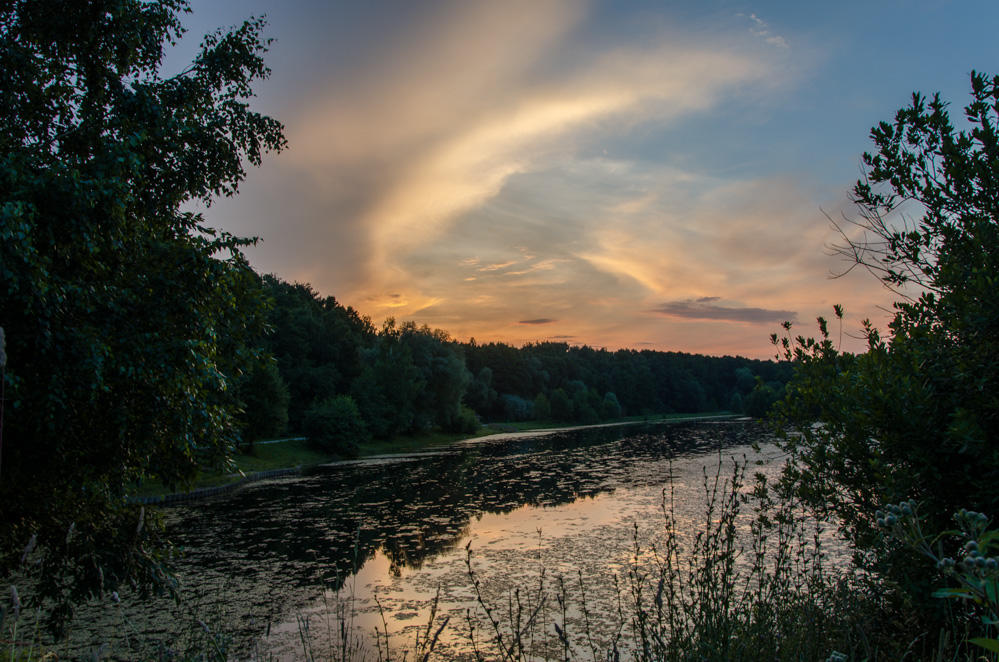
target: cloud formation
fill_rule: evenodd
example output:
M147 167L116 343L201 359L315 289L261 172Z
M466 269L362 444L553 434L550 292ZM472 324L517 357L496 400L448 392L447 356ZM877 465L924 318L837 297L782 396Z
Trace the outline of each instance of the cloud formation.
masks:
M760 308L742 307L734 307L712 304L720 297L705 297L695 301L691 300L664 303L649 312L651 312L671 317L694 320L726 321L777 326L785 321L796 321L796 315L793 311L779 310L769 310Z
M811 319L843 301L866 317L884 299L878 284L826 280L834 266L823 251L832 236L819 207L836 216L847 207L845 182L819 186L803 171L820 156L817 148L795 162L793 150L808 142L772 116L785 111L795 86L807 85L822 48L788 28L785 16L707 12L668 3L654 9L631 3L512 0L503 4L429 0L418 7L402 2L388 15L358 4L349 13L357 35L343 27L335 41L336 55L324 58L330 36L320 23L300 22L293 46L317 58L287 96L288 152L268 161L237 201L225 202L225 228L243 235L261 235L265 242L248 253L256 266L291 280L305 281L377 320L390 316L444 328L457 337L518 343L536 341L546 325L558 322L559 338L609 348L643 346L699 352L769 356L768 329L746 334L746 325L773 326L788 318ZM341 9L325 8L322 16L331 21Z
M390 287L400 276L399 261L434 242L449 239L449 232L462 215L488 204L515 175L542 172L574 161L582 150L610 141L647 122L668 123L712 106L741 87L766 83L772 71L759 55L674 34L652 35L636 44L625 41L596 48L579 43L584 4L569 2L462 3L435 14L367 65L360 67L349 77L314 93L315 99L289 127L291 149L285 163L325 193L334 224L353 239L351 269L362 269L366 290ZM482 268L503 269L502 261Z
M753 22L754 26L752 30L754 34L764 39L766 43L785 49L789 47L787 42L783 37L772 34L767 23L754 14L750 14L749 17Z

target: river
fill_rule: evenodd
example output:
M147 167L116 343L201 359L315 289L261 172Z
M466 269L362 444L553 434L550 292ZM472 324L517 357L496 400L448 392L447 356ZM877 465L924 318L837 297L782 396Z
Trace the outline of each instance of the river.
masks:
M734 464L748 465L748 473L777 471L781 456L761 424L746 420L705 420L693 422L663 422L486 437L420 453L325 465L301 477L263 481L222 497L166 508L168 531L184 555L177 564L188 604L168 619L166 607L134 607L106 623L123 623L146 639L176 639L176 628L200 622L212 630L221 627L245 657L253 648L277 659L302 659L311 645L316 658L326 659L338 625L331 613L345 609L353 640L375 658L374 629L388 635L393 650L413 650L417 631L424 637L435 599L438 605L433 634L446 617L451 619L437 640L438 652L450 657L468 652L469 615L475 614L479 628L488 628L483 603L505 613L517 590L524 605L537 597L539 583L555 588L561 577L577 602L571 612L580 617L581 583L592 612L604 615L594 629L609 637L615 596L636 563L646 563L663 535L664 511L672 517L682 546L702 527L706 491L720 470L723 479L731 476Z

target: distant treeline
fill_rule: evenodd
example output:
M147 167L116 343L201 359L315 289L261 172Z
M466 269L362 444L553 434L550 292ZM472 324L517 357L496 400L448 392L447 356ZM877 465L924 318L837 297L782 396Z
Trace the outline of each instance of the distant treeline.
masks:
M350 454L356 442L437 428L451 432L472 432L483 422L536 420L586 424L625 416L728 411L760 416L781 393L791 373L788 364L734 357L717 357L647 350L604 350L558 342L529 343L520 348L501 343L456 342L446 331L388 319L378 329L362 314L314 291L309 285L287 283L272 275L262 278L265 293L274 303L268 318L273 331L264 341L264 349L274 359L261 364L243 379L238 390L246 411L244 437L250 440L292 433L325 440L330 449Z

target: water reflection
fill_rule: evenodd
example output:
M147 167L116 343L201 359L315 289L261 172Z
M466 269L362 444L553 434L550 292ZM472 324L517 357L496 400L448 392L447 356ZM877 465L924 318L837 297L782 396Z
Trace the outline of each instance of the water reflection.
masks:
M336 589L346 580L357 595L362 626L376 625L374 596L378 596L393 630L400 631L423 621L432 595L440 588L443 600L455 611L474 604L464 564L465 546L470 540L482 577L501 577L505 582L529 581L543 564L550 572L602 577L626 566L629 553L629 530L639 520L639 537L653 536L664 487L671 480L679 499L702 503L701 466L715 464L717 452L751 452L752 443L767 440L765 429L751 421L667 422L498 438L485 438L424 454L324 466L304 477L258 483L218 499L175 506L167 511L169 533L185 554L179 565L179 577L188 587L203 586L224 577L226 606L241 617L235 628L258 634L266 622L293 630L297 615L314 609L323 586ZM141 608L132 618L139 631L164 634L175 626L150 615L161 610Z
M711 422L595 428L500 440L485 439L425 455L325 466L303 478L258 484L224 498L176 507L169 512L169 532L185 553L180 575L190 584L206 573L228 576L238 587L236 599L240 610L274 622L284 620L306 605L321 584L333 585L380 553L389 574L398 576L463 545L471 522L489 514L505 514L531 507L553 508L622 488L664 484L670 458L691 457L757 441L764 432L752 422ZM559 523L542 526L553 535ZM538 512L531 516L542 527Z

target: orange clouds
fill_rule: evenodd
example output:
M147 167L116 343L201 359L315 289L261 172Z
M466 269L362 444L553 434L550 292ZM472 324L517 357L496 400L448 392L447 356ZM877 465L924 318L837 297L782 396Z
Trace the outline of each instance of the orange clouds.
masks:
M594 6L572 0L542 2L522 0L500 3L431 3L370 48L357 47L348 63L331 61L328 76L314 79L285 118L291 148L266 169L267 181L245 213L273 219L271 228L258 230L282 277L304 279L377 320L390 315L446 328L458 337L513 342L562 338L607 347L643 346L701 352L769 356L768 329L747 329L746 321L764 327L785 315L807 320L843 298L841 285L824 279L831 265L821 252L830 235L818 209L820 192L802 177L752 170L735 149L723 172L709 163L690 127L712 136L706 117L753 131L751 111L764 115L800 74L806 57L760 18L734 15L728 23L682 23L667 12L656 20L626 19L617 33L598 23ZM877 284L850 290L850 298L868 311L879 296Z

